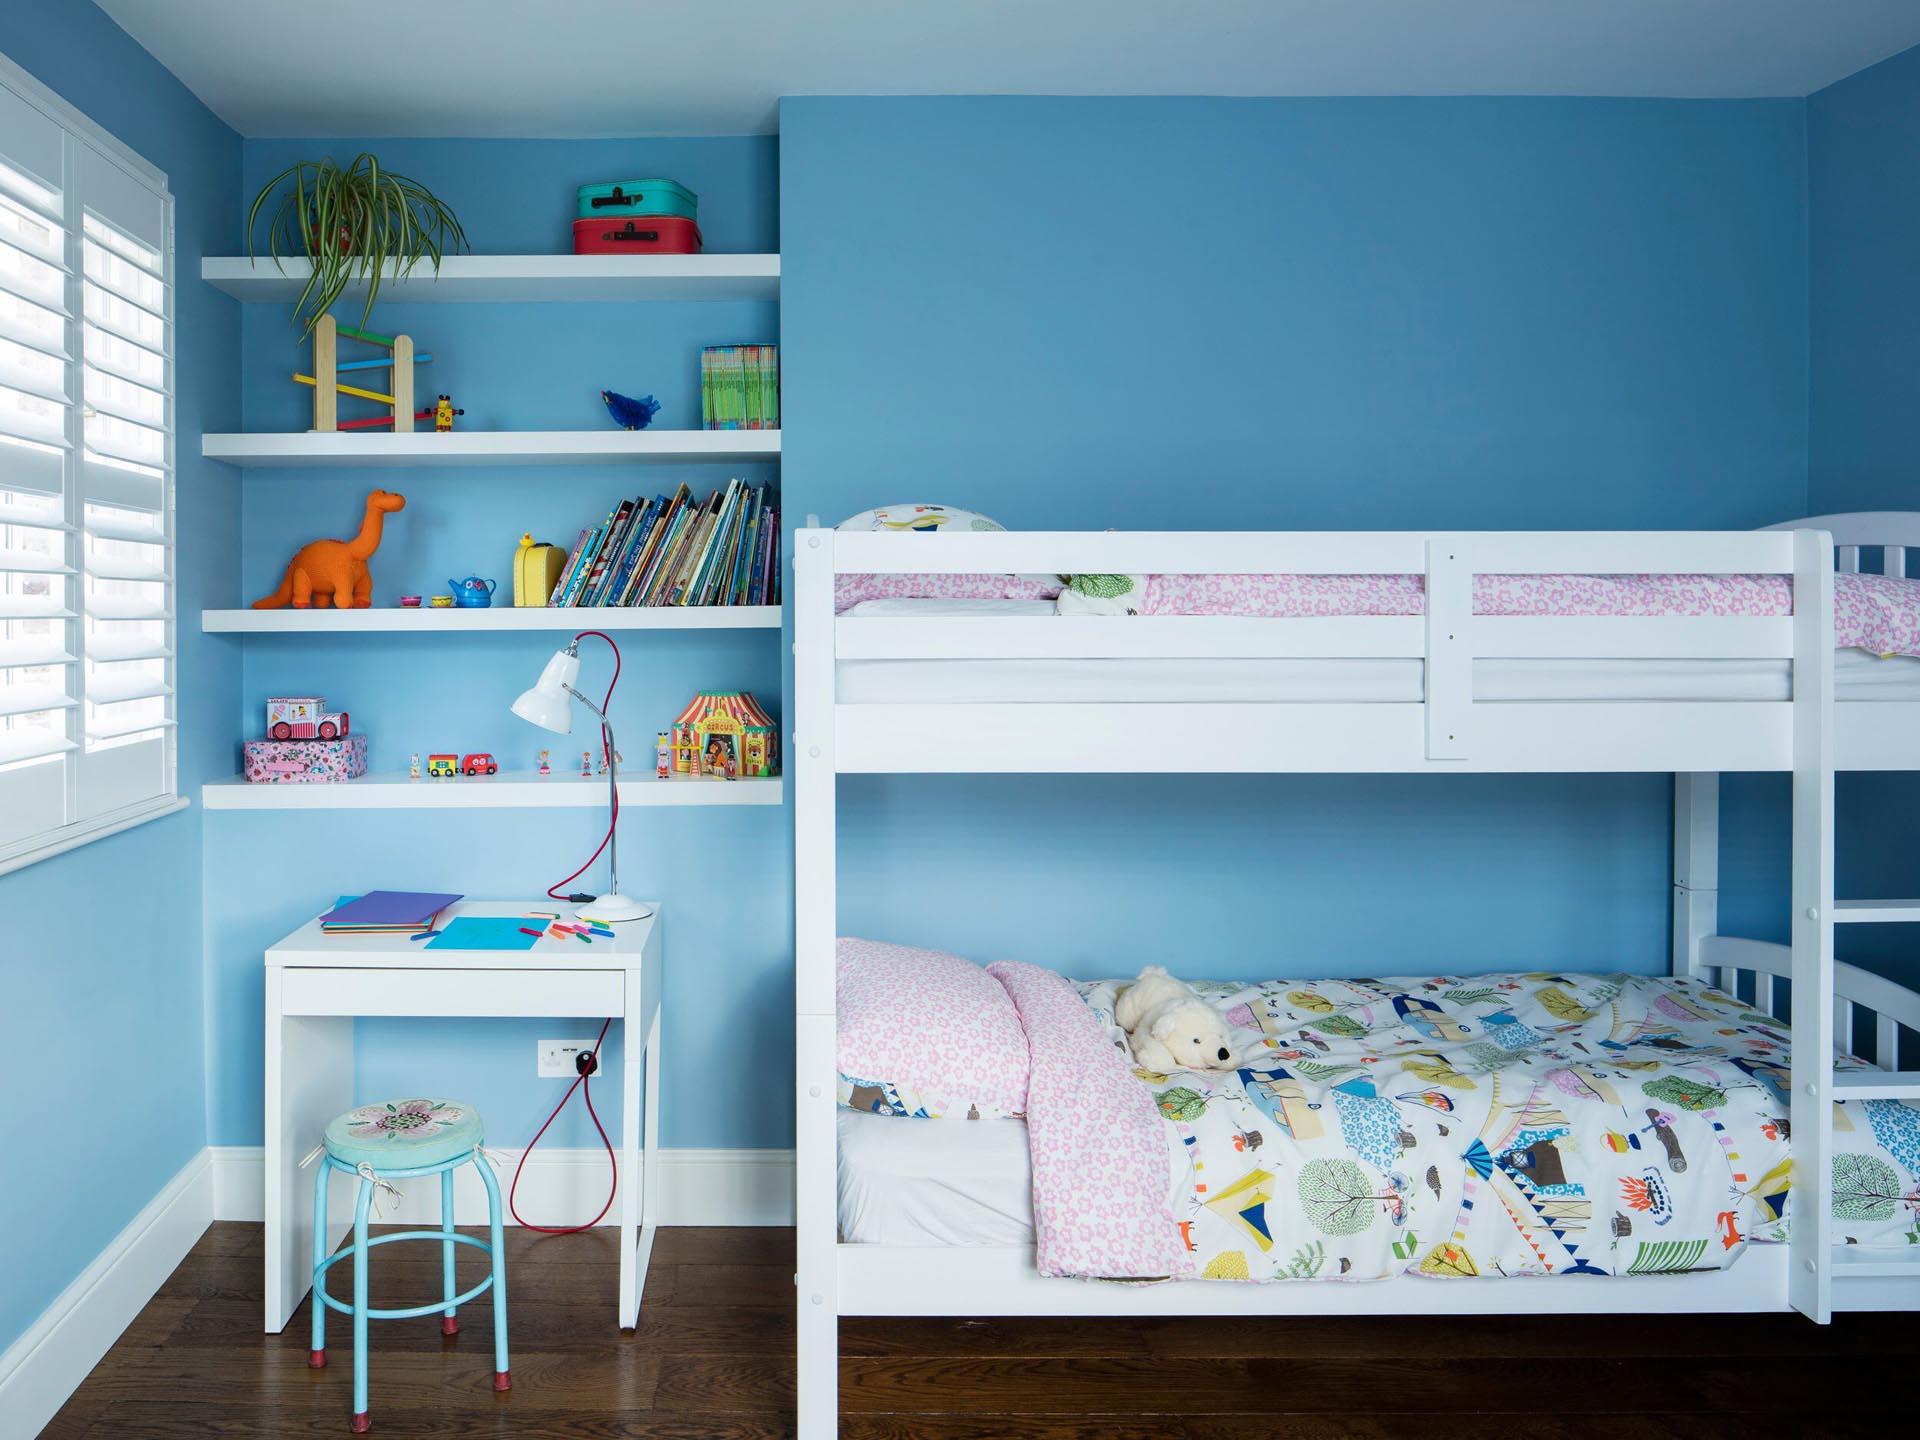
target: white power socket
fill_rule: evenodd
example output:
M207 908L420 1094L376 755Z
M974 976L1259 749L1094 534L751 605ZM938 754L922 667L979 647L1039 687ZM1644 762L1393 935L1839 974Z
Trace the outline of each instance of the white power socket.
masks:
M594 1050L593 1040L541 1040L537 1041L537 1073L542 1078L559 1078L574 1079L578 1074L576 1056ZM599 1057L595 1055L592 1075L599 1077L602 1068Z

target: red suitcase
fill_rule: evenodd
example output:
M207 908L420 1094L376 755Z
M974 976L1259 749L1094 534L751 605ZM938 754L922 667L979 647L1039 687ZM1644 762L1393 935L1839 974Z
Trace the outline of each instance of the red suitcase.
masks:
M667 215L654 215L639 217L595 217L576 220L573 225L575 254L662 253L696 254L702 252L703 242L699 228L691 218Z

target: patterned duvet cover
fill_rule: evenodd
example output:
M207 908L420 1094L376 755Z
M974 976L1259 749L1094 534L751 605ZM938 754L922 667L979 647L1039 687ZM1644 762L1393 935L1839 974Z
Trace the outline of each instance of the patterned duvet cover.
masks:
M1139 1135L1139 1108L1088 1103L1096 1092L1037 1085L1031 1101L1037 1234L1043 1272L1142 1277L1158 1272L1236 1281L1644 1274L1727 1267L1751 1242L1784 1240L1790 1187L1786 1029L1697 981L1620 975L1506 974L1476 977L1284 982L1196 987L1248 1033L1237 1072L1220 1074L1132 1072L1157 1110L1170 1176L1166 1197L1133 1207L1148 1237L1109 1229L1107 1252L1087 1240L1085 1214L1113 1194L1097 1169L1119 1134ZM1902 1247L1920 1242L1920 1109L1890 1100L1838 1105L1832 1177L1837 1242ZM1102 1059L1131 1067L1125 1036L1112 1022L1119 981L1076 985L1111 1048ZM1156 1229L1174 1226L1185 1262L1167 1266ZM1029 1016L1037 1072L1049 1043ZM1071 1043L1086 1046L1095 1027L1072 1024Z

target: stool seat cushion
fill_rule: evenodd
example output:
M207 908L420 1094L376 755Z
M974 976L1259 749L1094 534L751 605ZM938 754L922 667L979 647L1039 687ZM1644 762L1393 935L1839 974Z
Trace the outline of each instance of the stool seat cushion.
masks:
M369 1162L375 1170L412 1168L440 1164L483 1144L482 1118L472 1105L443 1099L408 1098L365 1105L336 1117L325 1128L323 1143L329 1156L354 1168Z

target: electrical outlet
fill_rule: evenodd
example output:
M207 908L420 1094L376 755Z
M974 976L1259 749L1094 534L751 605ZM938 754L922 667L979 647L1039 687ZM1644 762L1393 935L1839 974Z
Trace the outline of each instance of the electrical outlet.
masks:
M540 1077L574 1079L578 1074L576 1057L593 1049L592 1039L573 1040L543 1039L537 1042L537 1072ZM596 1054L592 1073L596 1078L601 1072L600 1059Z

